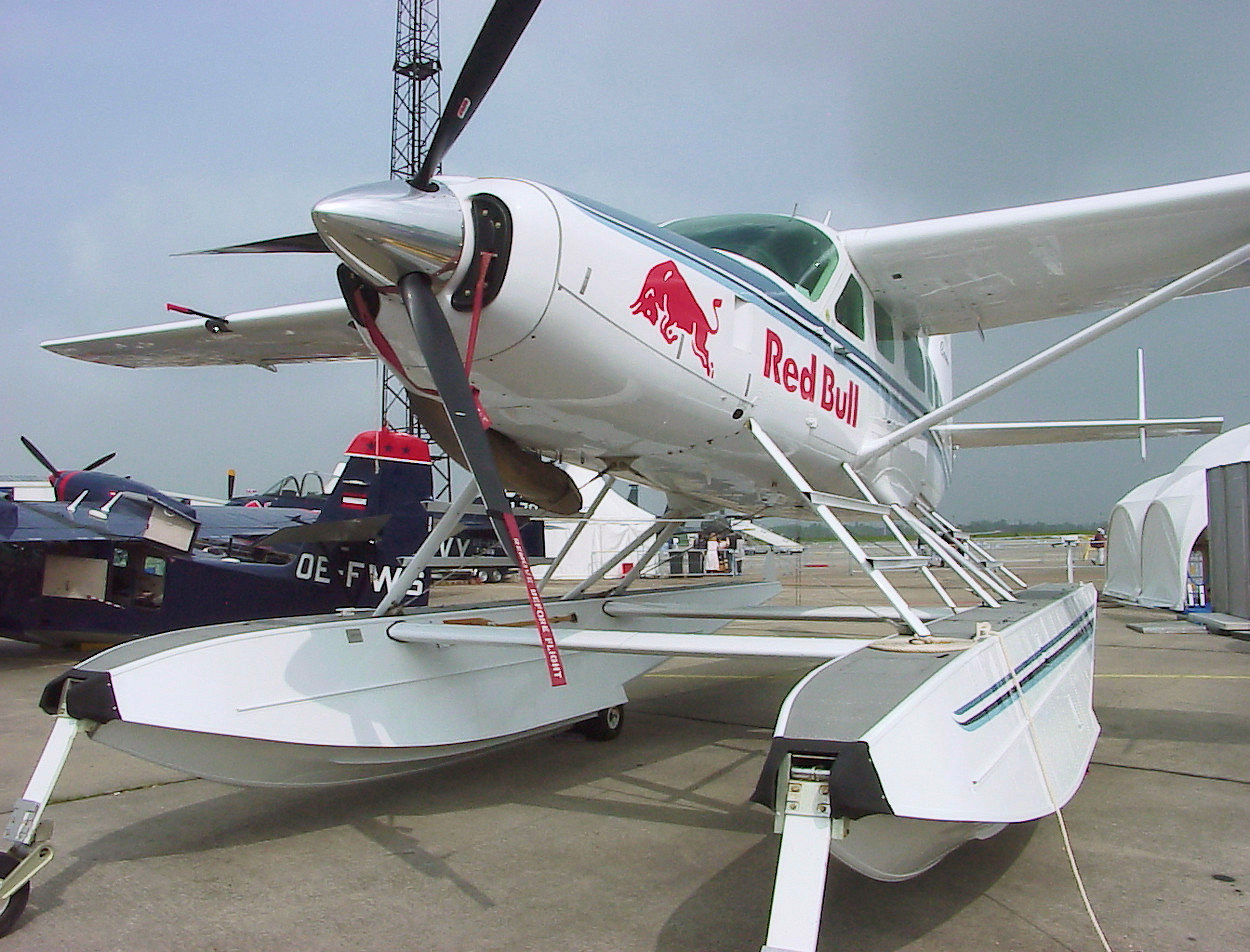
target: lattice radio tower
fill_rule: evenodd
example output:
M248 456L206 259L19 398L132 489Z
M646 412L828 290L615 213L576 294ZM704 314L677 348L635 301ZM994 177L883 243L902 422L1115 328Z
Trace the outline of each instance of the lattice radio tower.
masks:
M393 67L394 79L391 162L391 178L412 181L420 167L441 111L438 12L438 0L397 0L396 53ZM381 415L382 426L417 434L429 441L429 436L414 415L404 385L382 362ZM431 442L434 459L434 498L451 500L451 462L441 449Z

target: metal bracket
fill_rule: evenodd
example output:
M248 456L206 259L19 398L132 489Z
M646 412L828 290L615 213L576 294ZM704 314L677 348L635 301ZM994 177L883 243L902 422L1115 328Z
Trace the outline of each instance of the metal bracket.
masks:
M28 845L35 841L36 826L43 806L35 801L20 798L14 805L10 819L5 831L5 838L12 843Z
M50 844L43 844L35 848L24 857L20 861L9 874L0 881L0 903L5 903L8 899L25 885L54 858L54 852Z

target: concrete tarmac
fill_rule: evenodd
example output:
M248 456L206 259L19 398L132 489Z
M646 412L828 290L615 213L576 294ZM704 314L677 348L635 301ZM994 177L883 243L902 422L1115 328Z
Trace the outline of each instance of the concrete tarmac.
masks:
M49 810L58 857L36 880L28 909L0 952L421 950L428 952L547 950L754 952L764 944L778 844L768 811L749 802L781 698L810 666L801 662L669 661L632 685L625 732L613 743L595 743L567 733L427 773L344 788L287 791L232 788L166 771L79 738ZM1118 951L1250 950L1250 757L1250 643L1208 633L1141 634L1128 624L1172 619L1171 613L1103 605L1099 613L1095 706L1103 728L1086 781L1063 813L1078 866L1110 947ZM881 884L831 865L820 938L821 950L1101 950L1084 908L1053 816L961 848L928 873L905 884ZM0 802L19 798L52 723L35 705L41 686L81 656L0 641ZM812 548L784 574L780 603L825 604L877 601L828 549ZM1054 552L1039 547L1010 553L1029 582L1063 577ZM445 592L438 598L516 594L507 585ZM1096 581L1100 570L1082 563L1077 573ZM912 589L919 604L934 604L933 595Z

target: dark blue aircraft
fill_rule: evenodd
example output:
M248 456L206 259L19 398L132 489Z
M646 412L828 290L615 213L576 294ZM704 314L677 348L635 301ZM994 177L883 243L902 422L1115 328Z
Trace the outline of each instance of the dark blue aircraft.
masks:
M105 457L80 472L57 471L31 444L26 444L50 471L57 502L25 502L0 498L0 636L47 644L116 643L164 630L256 618L322 613L345 607L374 607L400 569L400 559L413 553L428 533L432 483L428 445L418 438L385 430L358 434L347 450L347 462L317 511L259 506L192 506L135 480L92 471L111 457ZM425 604L424 580L409 593L412 604Z

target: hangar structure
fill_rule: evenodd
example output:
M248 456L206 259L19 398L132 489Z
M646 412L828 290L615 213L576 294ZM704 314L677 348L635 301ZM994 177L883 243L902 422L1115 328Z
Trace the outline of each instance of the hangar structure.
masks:
M1250 461L1250 424L1220 434L1190 454L1173 472L1148 480L1126 494L1113 508L1108 529L1108 553L1107 576L1103 594L1142 606L1184 611L1208 603L1206 584L1210 562L1208 539L1207 470L1225 465Z

